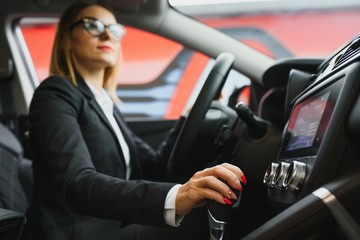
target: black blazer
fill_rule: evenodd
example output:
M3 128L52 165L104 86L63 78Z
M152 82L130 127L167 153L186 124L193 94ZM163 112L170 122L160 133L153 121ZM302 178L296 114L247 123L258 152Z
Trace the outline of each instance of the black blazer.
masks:
M164 226L164 204L167 193L174 184L154 182L139 179L159 180L166 172L166 165L174 139L180 127L174 128L167 140L156 152L131 132L117 110L114 111L114 115L122 131L130 149L132 169L131 180L125 181L125 167L124 158L115 133L87 85L82 78L78 77L76 86L66 79L53 76L42 82L35 92L30 107L29 121L30 127L30 145L32 153L34 176L34 191L33 201L28 213L29 222L26 231L36 239L118 239L117 235L123 222L160 226Z

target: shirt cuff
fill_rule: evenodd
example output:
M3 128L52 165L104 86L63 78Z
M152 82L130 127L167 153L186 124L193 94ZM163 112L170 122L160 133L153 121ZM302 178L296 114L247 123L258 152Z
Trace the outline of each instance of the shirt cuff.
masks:
M176 184L178 185L173 186L168 193L165 202L164 211L164 215L165 223L170 226L174 227L178 227L183 219L185 217L182 215L180 216L176 215L176 197L181 184Z

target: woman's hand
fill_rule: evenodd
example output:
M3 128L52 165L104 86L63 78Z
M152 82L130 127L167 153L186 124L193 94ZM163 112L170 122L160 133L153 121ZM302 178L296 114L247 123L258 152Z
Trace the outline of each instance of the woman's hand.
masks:
M231 188L242 191L242 187L241 182L246 185L246 179L242 171L237 167L228 163L224 163L213 167L205 169L194 174L193 177L179 188L176 198L176 211L177 215L184 215L189 212L194 208L203 204L208 199L214 200L222 204L231 204L230 199L237 199Z

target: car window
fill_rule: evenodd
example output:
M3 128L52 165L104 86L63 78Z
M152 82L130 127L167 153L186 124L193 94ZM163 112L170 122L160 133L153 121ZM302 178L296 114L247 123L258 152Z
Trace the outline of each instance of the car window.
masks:
M186 48L175 42L153 34L126 26L127 30L126 37L122 40L123 58L123 65L117 77L118 81L117 94L122 101L120 107L126 118L157 119L177 119L193 100L189 97L193 94L193 90L198 91L204 81L208 71L212 64L213 60L202 54ZM46 23L42 22L38 19L35 21L29 19L21 21L21 31L35 68L38 84L48 76L52 44L54 40L57 22L53 21ZM234 86L240 87L251 83L248 79L241 78L240 83L229 83L227 92L230 92Z
M295 56L304 57L327 57L340 46L359 32L358 23L360 20L360 2L356 0L333 1L325 0L312 1L306 0L295 0L291 1L285 0L276 1L270 0L262 0L258 1L250 0L229 0L225 1L213 0L169 0L170 4L178 10L183 12L196 18L204 23L216 28L252 47L276 59Z

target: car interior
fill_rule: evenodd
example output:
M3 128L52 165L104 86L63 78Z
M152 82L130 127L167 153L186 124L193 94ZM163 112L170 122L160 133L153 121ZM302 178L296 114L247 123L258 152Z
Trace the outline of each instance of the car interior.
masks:
M167 38L214 59L214 64L206 75L205 80L187 116L169 160L168 169L173 177L170 181L182 182L199 169L219 163L228 162L239 166L246 175L248 182L237 203L225 208L210 202L205 206L208 221L209 239L360 239L360 158L360 34L355 34L326 57L291 57L275 59L241 42L236 39L185 14L164 0L105 0L115 9L119 23ZM76 0L14 0L2 5L0 12L1 25L0 39L0 239L19 239L26 221L25 212L31 201L32 181L31 157L28 143L27 114L32 95L37 85L34 67L27 51L20 47L21 41L14 35L22 18L32 16L57 19L65 8ZM239 72L251 80L249 103L238 102L230 106L219 103L222 90L232 71ZM151 145L156 146L176 120L128 120L129 126ZM206 158L211 161L198 160Z

